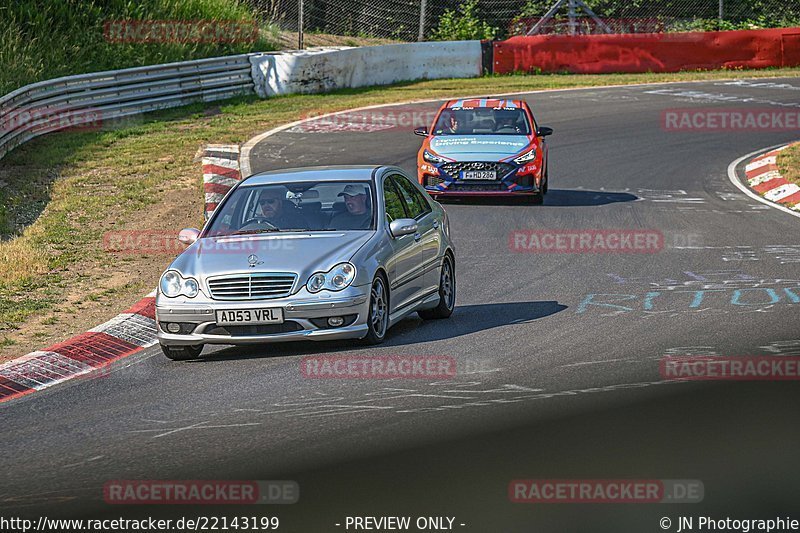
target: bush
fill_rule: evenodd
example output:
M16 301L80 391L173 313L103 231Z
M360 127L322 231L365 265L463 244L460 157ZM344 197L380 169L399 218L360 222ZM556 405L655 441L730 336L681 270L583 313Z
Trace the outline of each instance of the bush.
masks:
M496 37L499 31L481 19L478 11L477 0L466 0L455 10L447 10L441 18L437 27L432 34L432 39L442 41L492 39Z
M699 0L689 1L642 0L585 0L587 5L602 19L619 32L629 28L635 28L640 20L639 32L652 31L674 32L683 31L711 31L792 27L800 24L800 6L795 2L782 2L778 0L725 0L724 5L724 20L718 21L718 1ZM527 0L511 23L509 32L513 35L523 34L554 5L555 0ZM544 29L545 33L565 33L567 28L566 20L567 10L565 6L556 13L557 24L552 23ZM579 10L579 33L600 33L589 17Z

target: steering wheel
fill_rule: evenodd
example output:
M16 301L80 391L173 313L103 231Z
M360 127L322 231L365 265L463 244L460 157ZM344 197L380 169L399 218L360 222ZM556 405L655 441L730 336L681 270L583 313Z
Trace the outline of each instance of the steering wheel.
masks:
M246 220L243 225L240 229L244 229L248 226L252 224L263 226L267 226L267 229L271 229L278 230L279 228L269 221L266 217L260 216L255 216Z

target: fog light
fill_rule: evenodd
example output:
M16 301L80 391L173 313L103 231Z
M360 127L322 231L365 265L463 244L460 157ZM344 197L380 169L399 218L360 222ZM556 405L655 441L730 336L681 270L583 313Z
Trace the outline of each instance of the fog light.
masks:
M179 333L181 330L181 325L178 323L168 323L166 326L167 331L171 333Z
M342 317L331 317L329 318L328 318L327 322L330 327L339 327L343 325L344 323L344 318Z

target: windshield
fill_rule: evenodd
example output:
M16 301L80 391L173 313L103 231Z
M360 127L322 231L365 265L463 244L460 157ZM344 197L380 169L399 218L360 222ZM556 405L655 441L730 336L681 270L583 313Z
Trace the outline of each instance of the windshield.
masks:
M249 186L245 185L235 189L220 207L205 236L221 236L277 232L306 231L374 230L371 183L366 181L338 182L303 182Z
M529 135L531 131L530 123L524 111L520 108L461 107L457 108L447 108L442 111L433 130L434 135Z

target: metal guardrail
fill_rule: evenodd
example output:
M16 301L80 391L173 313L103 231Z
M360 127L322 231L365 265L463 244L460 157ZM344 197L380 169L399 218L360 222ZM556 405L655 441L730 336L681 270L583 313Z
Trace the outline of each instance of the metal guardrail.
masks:
M84 125L99 120L103 121L202 101L207 102L255 92L249 59L253 54L238 55L64 77L35 83L18 89L0 98L0 159L16 147L40 135L51 132Z

